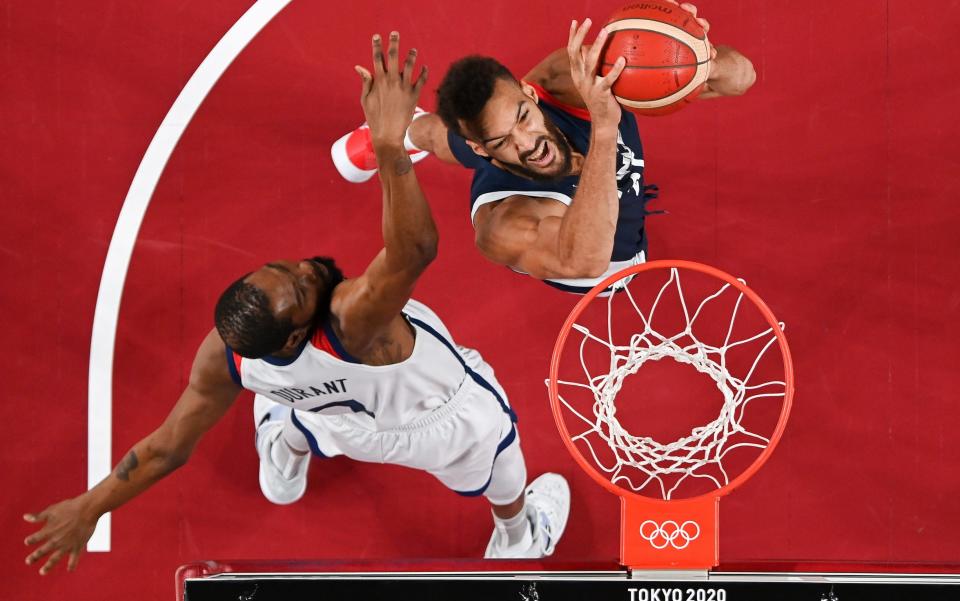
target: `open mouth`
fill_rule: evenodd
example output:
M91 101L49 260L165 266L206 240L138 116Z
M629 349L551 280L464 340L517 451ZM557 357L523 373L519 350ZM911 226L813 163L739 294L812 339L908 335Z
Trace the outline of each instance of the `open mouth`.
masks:
M526 162L531 165L542 168L548 166L553 160L556 154L547 141L544 141L541 148L535 150L532 154L527 157Z

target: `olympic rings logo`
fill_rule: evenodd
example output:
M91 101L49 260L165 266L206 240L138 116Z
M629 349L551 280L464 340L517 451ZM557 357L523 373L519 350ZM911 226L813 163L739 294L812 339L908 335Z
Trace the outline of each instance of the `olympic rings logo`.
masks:
M660 550L670 546L677 550L681 550L685 548L700 535L700 527L696 522L688 520L681 525L671 520L664 521L662 525L652 520L647 520L641 524L639 531L641 537L650 543L654 549Z

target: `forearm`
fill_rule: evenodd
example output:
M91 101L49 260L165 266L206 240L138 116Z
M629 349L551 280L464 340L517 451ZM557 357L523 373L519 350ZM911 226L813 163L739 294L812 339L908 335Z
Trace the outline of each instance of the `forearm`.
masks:
M148 436L133 446L108 476L93 488L82 495L88 514L97 517L115 509L142 493L155 483L185 463L187 456L183 454L176 454L158 449Z
M616 168L616 128L612 126L592 129L589 151L585 159L576 193L570 206L562 218L558 236L560 261L568 265L576 265L578 270L586 270L591 275L600 275L609 263L619 210L619 206L615 174Z
M570 60L566 48L560 48L550 54L524 76L523 81L539 85L548 91L554 98L567 105L581 108L585 107L584 101L573 82L570 67ZM590 44L584 44L583 47L586 51L590 48Z
M423 268L435 258L437 251L438 235L431 211L418 182L409 156L401 145L386 145L376 149L383 194L383 215L382 228L388 265L395 269Z
M429 152L445 163L460 164L450 149L448 141L448 129L438 115L430 114L415 119L409 127L408 133L413 144L418 148Z
M729 46L716 46L717 56L712 65L710 75L707 81L707 89L699 96L704 99L722 96L736 96L744 94L754 83L756 79L756 74L751 61L737 50Z

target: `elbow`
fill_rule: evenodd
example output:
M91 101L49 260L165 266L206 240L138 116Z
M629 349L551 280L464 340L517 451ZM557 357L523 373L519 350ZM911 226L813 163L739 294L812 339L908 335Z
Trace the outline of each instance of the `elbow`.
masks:
M737 95L743 95L753 86L756 81L756 73L751 63L747 68L747 72L745 73L741 84L738 88Z
M435 227L431 227L428 231L421 239L417 246L418 253L424 266L428 265L436 259L438 255L439 239L439 235Z
M730 95L735 96L742 96L755 84L757 76L756 72L751 61L745 57L743 57L731 86Z
M436 231L425 233L418 233L416 237L409 237L404 241L389 245L385 249L387 264L392 271L408 271L419 273L426 269L436 258L438 254L438 237Z
M186 464L190 456L190 452L174 452L164 458L163 471L166 474L171 473Z
M756 83L757 75L751 60L735 49L728 46L717 46L717 57L712 62L711 72L708 80L709 88L716 96L742 96Z
M156 472L162 477L167 475L175 471L187 463L192 453L192 448L168 448L159 446L150 446L147 451L150 457L150 461L155 467Z
M597 278L605 274L609 266L609 259L600 257L583 257L573 260L563 262L569 266L569 271L563 275L569 278Z
M155 464L155 472L159 478L165 477L177 470L181 467L186 464L190 456L190 451L183 452L174 451L166 454L158 455L154 458Z
M427 264L432 263L437 258L439 245L438 242L438 237L435 232L434 234L428 243L424 244L421 252Z
M598 278L604 275L609 267L609 261L605 260L601 262L594 262L588 265L584 266L583 271L584 275L579 277Z
M438 238L435 234L428 239L423 240L415 246L415 263L423 270L432 263L436 258L438 254Z

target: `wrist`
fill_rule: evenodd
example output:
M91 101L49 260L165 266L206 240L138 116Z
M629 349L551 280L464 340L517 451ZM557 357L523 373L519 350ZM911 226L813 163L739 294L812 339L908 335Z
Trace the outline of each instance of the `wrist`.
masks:
M392 143L374 147L377 162L381 176L391 175L402 176L408 174L412 169L412 161L408 152L402 144Z
M106 511L100 510L98 505L89 492L76 496L73 500L78 511L81 516L89 522L96 523L99 519Z
M372 140L373 144L373 151L377 156L378 160L381 156L387 158L394 158L402 154L406 154L407 152L403 147L403 139L396 140L391 138L390 140Z
M596 139L616 139L619 132L619 121L601 120L594 120L591 125L591 130L592 136Z

